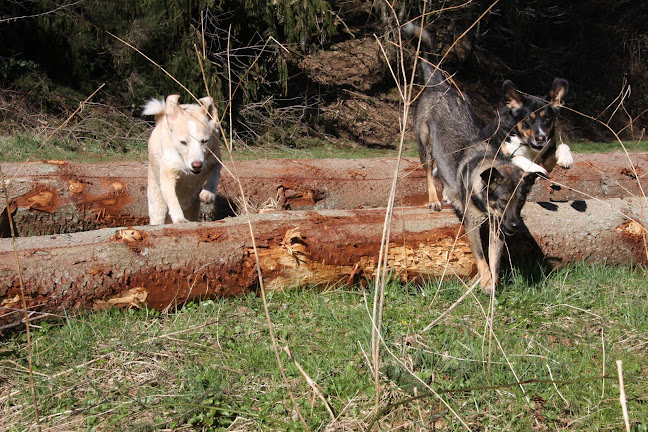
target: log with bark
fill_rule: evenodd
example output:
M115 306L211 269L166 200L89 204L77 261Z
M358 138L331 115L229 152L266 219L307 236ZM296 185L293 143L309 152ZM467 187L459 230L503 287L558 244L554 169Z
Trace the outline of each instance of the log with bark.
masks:
M20 236L78 232L101 228L146 224L148 220L146 198L146 163L134 162L86 164L50 161L40 163L20 164L1 164L8 181L8 192L16 212L15 219ZM282 209L303 210L376 208L385 206L396 166L394 157L356 160L325 159L321 160L273 160L227 163L219 187L219 200L215 208L203 208L207 220L220 219L240 212L239 189L231 174L235 171L242 184L247 199L254 209L266 205ZM531 192L530 201L566 201L599 198L620 198L643 195L640 186L647 189L648 153L630 154L614 153L593 155L577 155L574 167L568 170L557 168L551 174L551 181L539 180ZM404 158L400 164L396 205L424 205L427 199L424 173L417 158ZM6 237L10 232L5 228L2 232Z
M110 228L70 234L16 238L17 258L22 271L27 304L33 320L73 309L96 309L108 307L149 307L159 309L172 308L194 298L241 294L259 289L256 265L248 223L244 215L213 222L127 228ZM308 285L319 286L360 281L375 276L386 209L275 211L250 215L265 287L272 290ZM528 203L522 212L530 232L511 241L511 257L531 258L552 266L583 260L612 263L646 263L646 198L613 199ZM455 215L449 208L437 213L421 207L397 207L394 212L388 258L389 271L402 278L453 276L468 277L475 273L473 260ZM0 241L0 327L19 325L22 318L20 291L11 238Z
M167 308L196 297L236 294L258 289L251 239L246 219L238 217L208 223L158 227L137 226L146 223L146 163L80 164L48 161L40 163L2 165L11 204L2 214L0 227L5 235L11 235L7 215L14 214L20 238L16 240L18 259L23 272L28 307L35 318L69 309L117 306ZM385 206L397 160L384 158L364 160L292 160L239 162L227 165L237 175L253 208L272 200L271 212L251 216L266 288L281 289L292 286L356 282L375 275L385 210L367 208ZM529 197L539 203L526 205L524 214L532 235L522 236L511 243L518 253L554 265L586 259L616 263L646 263L644 200L635 197L643 196L648 160L647 154L580 155L571 170L554 170L551 181L539 180ZM424 174L416 159L401 160L388 267L403 278L451 275L466 277L474 273L472 258L456 218L449 208L437 214L421 208L426 199ZM13 326L21 321L18 279L11 239L0 240L0 326ZM226 171L220 186L221 209L237 205L238 186ZM216 214L206 209L208 218L222 217L226 212ZM288 212L281 209L311 209ZM136 226L132 228L96 228Z

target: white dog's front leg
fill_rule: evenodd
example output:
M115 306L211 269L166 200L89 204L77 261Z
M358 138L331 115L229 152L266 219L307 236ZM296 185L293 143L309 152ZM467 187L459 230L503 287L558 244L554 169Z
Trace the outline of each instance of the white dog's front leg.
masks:
M212 203L215 201L217 188L220 176L221 166L220 164L214 168L214 169L206 184L200 193L200 201L206 204Z
M184 213L177 196L176 187L179 175L176 171L171 170L162 173L160 177L160 189L168 208L170 218L173 223L181 223L188 222L184 215Z
M167 212L167 208L165 200L161 193L159 185L151 173L149 172L147 196L149 213L149 221L151 225L157 225L164 224Z

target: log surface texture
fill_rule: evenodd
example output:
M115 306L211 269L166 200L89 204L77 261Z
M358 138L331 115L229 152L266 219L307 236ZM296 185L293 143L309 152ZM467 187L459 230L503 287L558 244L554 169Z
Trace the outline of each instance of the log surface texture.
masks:
M134 226L142 219L134 219L131 228L112 227L89 231L16 238L16 244L28 305L34 319L72 309L96 309L113 306L132 307L171 308L193 298L242 294L259 288L247 218L239 216L211 222L160 226ZM644 181L647 157L638 157L633 171L623 173L613 161L588 167L588 180L561 178L577 172L578 168L553 173L552 180L590 190L588 199L570 198L574 192L543 180L534 186L533 197L544 198L527 204L522 212L529 232L509 241L512 257L532 257L553 266L583 260L613 263L647 263L645 237L647 202L640 194L634 172ZM340 203L347 199L341 188L327 189L326 179L318 179L318 187L327 193L308 210L293 211L277 210L251 215L265 287L272 290L308 285L328 285L361 281L375 274L385 216L385 208L311 209L322 201ZM8 187L20 212L56 220L60 208L86 208L98 220L114 214L105 207L91 207L103 198L124 204L119 211L134 215L145 203L145 188L134 171L132 179L121 176L134 164L119 164L125 171L75 165L74 170L91 170L96 177L70 176L61 187L61 167L55 164L31 164ZM397 201L391 228L389 268L404 279L442 275L468 277L475 273L473 260L455 214L447 208L437 214L421 206L399 206ZM11 238L0 240L0 328L20 324L22 317L16 262ZM422 183L421 198L425 196L422 173L415 161L406 160L399 186L402 202L409 200L404 182ZM278 184L287 185L256 166L253 190L262 191L261 185L268 184L266 195ZM345 161L352 166L372 166L361 179L370 178L380 160ZM356 191L352 194L367 207L372 198ZM393 163L373 187L386 183ZM373 198L377 206L387 199L387 191L379 189L380 200ZM53 198L57 207L47 207L47 200ZM349 173L349 191L356 181ZM29 169L37 180L28 180ZM51 171L47 174L41 173L45 166ZM3 166L7 178L12 173ZM142 193L135 200L134 191ZM75 224L73 218L64 224Z

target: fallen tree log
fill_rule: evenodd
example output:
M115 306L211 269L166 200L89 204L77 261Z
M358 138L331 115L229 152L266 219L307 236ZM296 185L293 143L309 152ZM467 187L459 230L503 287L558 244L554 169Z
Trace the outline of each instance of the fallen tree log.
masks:
M42 163L16 164L2 164L3 171L9 180L7 190L16 210L15 220L20 236L40 235L76 232L102 228L146 224L148 220L146 202L146 162L129 162L86 164L51 161ZM278 160L244 161L236 162L236 169L247 199L251 202L253 208L258 208L272 200L274 207L291 210L378 208L386 205L396 164L394 157L356 160L324 159L318 160ZM551 180L538 180L529 197L530 201L567 201L597 198L621 198L641 195L641 187L648 188L648 153L631 154L630 160L622 153L592 155L575 155L576 163L570 170L558 168L553 171ZM424 205L427 201L425 175L417 158L405 158L401 161L396 199L397 205ZM207 220L216 220L239 212L239 189L231 174L224 170L219 190L219 200L215 208L203 208ZM227 167L233 171L234 166L227 162ZM5 228L4 236L10 232Z
M123 229L110 228L79 233L15 239L28 307L33 319L66 310L111 307L149 307L163 310L194 298L235 295L258 289L257 274L248 225L244 216L221 221ZM288 289L292 286L350 283L374 276L383 227L385 209L359 210L279 211L251 215L264 282L267 290ZM549 203L527 203L523 212L530 234L520 236L511 242L513 256L519 255L543 257L546 263L553 266L583 260L613 263L646 263L646 199L631 198ZM473 260L455 215L448 209L435 213L423 208L396 208L393 216L388 268L404 279L442 275L468 277L475 273ZM22 319L20 293L11 239L0 240L0 327L18 325Z

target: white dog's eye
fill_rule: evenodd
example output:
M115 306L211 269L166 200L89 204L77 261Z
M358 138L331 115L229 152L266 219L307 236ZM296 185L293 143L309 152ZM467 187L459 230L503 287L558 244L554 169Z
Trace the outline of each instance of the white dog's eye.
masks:
M202 144L206 144L209 140L208 138L203 138L201 141Z
M186 140L181 140L179 141L181 145L186 146L187 144Z

